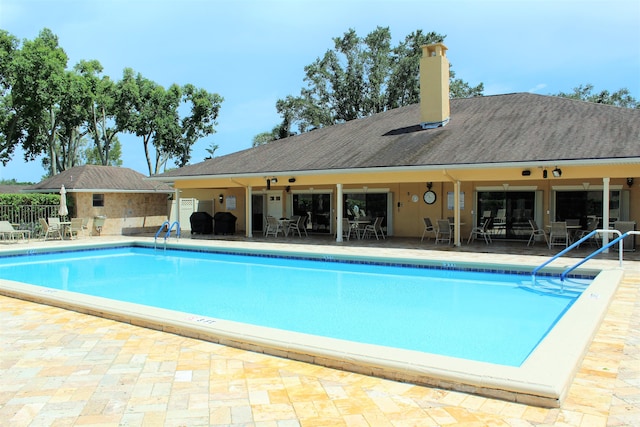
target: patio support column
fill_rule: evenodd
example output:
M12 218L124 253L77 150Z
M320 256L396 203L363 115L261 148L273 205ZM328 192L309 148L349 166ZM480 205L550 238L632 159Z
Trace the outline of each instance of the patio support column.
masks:
M253 237L252 230L252 186L247 186L245 190L245 196L246 200L245 207L246 205L245 212L246 218L245 222L246 226L246 237L251 238Z
M609 213L610 195L610 177L603 177L603 194L602 201L603 199L602 207L603 211L602 214L602 225L603 229L607 230L609 229L610 211ZM609 233L603 233L603 246L607 245L609 241ZM610 249L606 248L603 252L608 253Z
M180 190L175 188L174 193L174 194L175 203L173 215L174 213L174 221L178 221L179 224L180 222ZM168 219L171 220L171 218Z
M460 192L461 184L459 180L456 180L454 184L454 246L461 246L460 227Z
M337 189L336 194L336 238L336 242L343 242L343 231L342 227L343 209L343 184L338 183L336 186Z

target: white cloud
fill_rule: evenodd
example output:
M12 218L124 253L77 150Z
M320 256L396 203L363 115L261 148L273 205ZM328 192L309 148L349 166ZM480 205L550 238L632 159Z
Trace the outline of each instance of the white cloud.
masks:
M540 83L538 84L532 88L531 88L526 92L534 93L538 93L547 87L547 84L543 83Z

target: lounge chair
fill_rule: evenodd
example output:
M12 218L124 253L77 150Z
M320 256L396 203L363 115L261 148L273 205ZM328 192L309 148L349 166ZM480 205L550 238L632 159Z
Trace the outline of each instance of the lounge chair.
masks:
M506 217L506 209L502 208L497 210L497 212L495 217L492 222L493 230L494 233L502 233L503 230L506 230L506 224L507 226Z
M28 242L31 234L30 230L21 230L15 229L11 223L7 221L0 221L0 236L4 239L15 240L15 236L20 236L24 240Z
M434 240L437 236L437 231L433 225L430 219L431 218L426 217L422 219L424 223L424 228L423 233L421 238L421 242L423 241L425 236L429 233L433 233Z
M539 227L535 221L536 220L530 219L528 220L532 230L528 241L527 246L534 244L536 240L537 236L543 236L545 241L548 246L549 242L545 231Z
M58 238L62 241L62 236L60 226L53 225L49 225L45 219L41 218L39 220L42 228L43 238L45 240L51 235L55 236L57 234Z

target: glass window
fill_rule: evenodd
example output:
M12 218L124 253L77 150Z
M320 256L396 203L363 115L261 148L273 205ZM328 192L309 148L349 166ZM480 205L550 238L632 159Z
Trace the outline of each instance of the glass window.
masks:
M305 220L305 226L309 232L326 233L331 233L331 193L293 194L293 214L302 216Z
M345 193L344 197L343 216L350 219L364 216L372 220L378 217L383 217L382 227L386 227L387 211L387 193Z
M104 205L104 194L93 194L93 207L103 207Z
M555 215L557 221L564 221L568 219L579 219L582 226L586 226L586 217L592 215L601 218L603 210L603 195L602 191L595 190L587 191L556 191L556 208ZM615 190L610 192L609 210L610 210L610 218L613 222L619 218L620 206L620 191Z

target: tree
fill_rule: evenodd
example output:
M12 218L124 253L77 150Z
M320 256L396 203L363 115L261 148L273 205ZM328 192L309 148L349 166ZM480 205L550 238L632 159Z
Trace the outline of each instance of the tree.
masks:
M198 139L215 133L215 129L216 121L223 98L219 95L214 93L209 93L205 90L188 84L183 87L183 102L190 106L190 114L182 118L181 123L181 138L178 142L175 153L177 158L176 164L179 168L189 163L192 146ZM213 143L208 151L213 156L215 151L219 146Z
M57 37L47 28L40 32L38 37L32 41L24 41L22 49L16 52L10 68L11 92L10 99L12 115L2 128L7 142L3 152L11 154L16 144L21 144L25 152L25 160L32 160L43 152L50 157L50 174L54 175L58 172L55 147L56 137L61 125L59 110L60 102L67 83L65 71L67 56L63 49L59 46ZM3 154L3 161L8 161L7 154Z
M300 96L289 96L276 102L276 109L283 119L280 125L271 132L262 133L254 138L254 145L262 143L271 135L274 140L292 135L291 127L295 125L300 132L364 117L394 108L419 102L419 65L422 52L421 46L444 41L444 36L433 32L425 34L420 30L413 32L395 47L391 47L391 36L389 28L378 27L364 38L360 38L352 28L342 36L333 39L334 47L305 68L305 81L307 86L301 90ZM459 79L451 72L450 97L467 97L483 95L483 84L473 87Z
M19 46L18 40L6 31L0 29L0 161L4 166L9 161L14 150L14 143L7 135L14 135L17 130L14 129L19 128L15 110L12 104L10 95L13 84L13 74L12 69L15 56Z
M158 174L170 158L176 159L176 164L181 167L188 163L193 145L197 139L215 132L214 128L222 99L219 95L209 93L192 85L186 85L182 88L175 84L166 89L139 74L135 75L133 70L128 68L124 70L123 78L118 84L118 105L116 109L116 122L118 127L142 138L145 155L150 175ZM180 119L179 111L180 107L190 105L189 113ZM155 163L151 161L150 143L155 148Z
M117 142L117 135L120 131L115 122L116 111L117 85L107 76L101 76L103 69L102 65L96 60L89 61L81 60L73 69L85 78L87 85L86 89L88 98L88 113L86 123L89 132L92 137L95 147L89 150L94 154L86 158L91 158L93 164L106 165L123 164L119 158L121 151L121 146L119 146L117 155L112 155L111 151Z
M104 153L94 144L87 144L85 145L81 155L81 161L85 164L112 166L122 166L123 162L121 158L122 154L122 147L120 142L117 137L111 139L108 157L105 164Z
M606 90L604 90L598 93L593 93L594 86L590 84L576 86L571 93L559 92L556 96L580 100L597 103L607 104L625 108L640 108L640 103L630 95L629 89L624 88L612 93Z
M206 150L209 155L210 156L205 157L205 161L206 160L212 159L215 155L215 152L219 149L219 145L214 143L211 143L210 145Z

